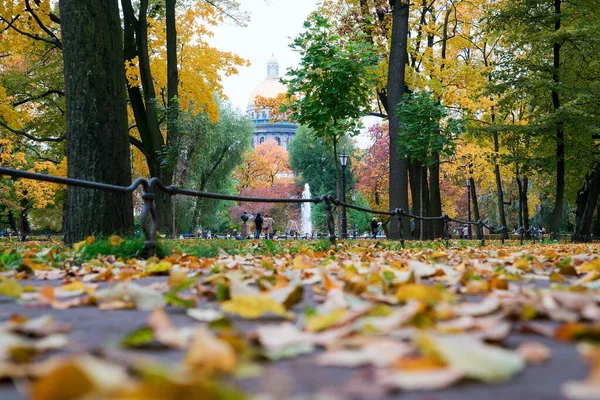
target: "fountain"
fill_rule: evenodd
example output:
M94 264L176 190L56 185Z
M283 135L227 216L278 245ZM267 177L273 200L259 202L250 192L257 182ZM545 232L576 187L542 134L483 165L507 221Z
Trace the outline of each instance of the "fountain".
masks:
M302 235L312 235L311 207L313 203L307 202L301 204L302 231ZM304 189L302 193L302 199L310 199L311 197L310 188L308 183L304 184Z

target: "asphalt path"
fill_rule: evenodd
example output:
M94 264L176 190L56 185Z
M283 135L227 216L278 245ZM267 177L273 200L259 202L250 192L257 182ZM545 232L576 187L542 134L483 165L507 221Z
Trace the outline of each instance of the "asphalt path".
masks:
M524 341L539 341L552 349L551 359L541 366L529 366L507 383L496 385L488 385L468 380L445 390L430 392L404 392L382 395L381 390L372 383L373 370L369 367L353 368L321 367L313 363L314 354L276 362L265 362L261 377L231 381L235 385L244 389L250 394L269 393L272 399L289 399L297 396L313 394L329 394L332 399L391 399L414 400L476 400L487 399L510 400L514 399L539 400L556 400L565 398L561 395L560 386L564 381L584 379L590 372L576 351L574 345L535 335L512 333L504 342L505 347L514 348ZM14 299L0 296L0 322L6 321L14 314L20 314L31 318L51 314L57 322L72 324L70 351L91 351L103 348L114 348L124 335L146 324L150 312L135 310L122 310L102 311L95 307L80 307L63 310L56 310L49 308L32 308L16 303ZM151 348L142 350L118 350L123 353L142 354L166 362L178 362L183 356L184 352L175 350ZM180 308L167 308L167 312L175 325L181 327L200 323L186 315ZM24 399L11 381L0 382L0 400ZM235 319L236 330L249 331L266 322L254 322ZM135 282L144 285L164 281L166 277L146 278ZM26 281L36 286L43 284L59 285L61 281ZM307 290L304 302L312 303L311 297ZM303 304L295 306L301 311Z

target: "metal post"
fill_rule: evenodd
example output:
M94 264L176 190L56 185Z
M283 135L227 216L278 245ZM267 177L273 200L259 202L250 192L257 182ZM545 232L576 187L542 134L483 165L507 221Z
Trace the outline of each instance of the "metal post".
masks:
M332 209L332 199L333 201L331 194L324 197L325 203L325 208L327 225L329 233L329 238L332 245L335 246L336 244L335 228L335 224Z
M288 232L288 212L287 208L284 212L285 216L285 224L284 229L285 233L284 235L287 240Z
M449 241L450 237L449 230L449 216L446 214L444 214L443 217L444 231L444 235L446 243L446 247L449 247Z
M348 237L347 224L347 220L346 209L345 205L342 205L341 229L341 237L346 240ZM345 172L346 168L346 165L342 165L342 202L345 203L346 201L346 176Z
M398 219L399 225L398 223L399 229L399 239L402 247L404 248L405 244L405 242L403 234L402 219L403 213L402 209L399 208L395 210L396 216Z

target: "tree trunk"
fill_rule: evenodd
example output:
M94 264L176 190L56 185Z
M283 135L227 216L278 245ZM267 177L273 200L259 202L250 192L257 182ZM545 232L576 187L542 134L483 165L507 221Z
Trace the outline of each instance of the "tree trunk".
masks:
M339 167L338 158L337 139L338 138L334 137L333 147L334 159L335 168L336 190L336 198L341 200L340 165ZM341 238L341 210L336 209L336 219L337 227Z
M518 205L518 223L519 227L524 227L523 224L523 209L522 188L522 184L521 180L517 175L516 179L519 198Z
M412 210L412 214L419 215L421 207L421 189L420 189L422 180L421 177L421 171L422 171L420 163L416 161L411 161L409 164L409 181L411 190ZM414 239L421 238L421 225L420 221L416 220L411 220L414 225L414 232L412 232L412 238ZM408 238L408 234L406 231L405 234Z
M600 164L597 165L592 179L588 197L579 224L576 229L576 237L581 239L591 234L591 228L594 212L600 196Z
M148 5L148 0L141 0L139 4L139 14L136 20L131 0L121 0L122 5L125 30L123 43L125 60L131 62L138 57L140 75L143 91L141 91L139 86L127 86L129 98L143 146L139 149L146 155L150 175L157 178L165 185L171 185L173 181L173 168L170 161L164 159L165 142L161 132L156 107L156 95L150 65L148 42L148 23L147 19ZM170 196L157 189L156 194L157 223L159 232L170 232L172 221L172 205Z
M131 184L130 152L129 147L125 90L125 76L121 43L121 25L117 0L108 0L101 2L90 2L71 0L59 0L63 46L67 122L66 129L67 143L68 177L125 186ZM133 233L133 207L131 194L125 194L86 189L69 186L67 190L67 200L65 226L65 243L71 244L91 235L104 235L116 234L129 235Z
M553 69L552 76L554 84L552 91L552 98L554 113L559 119L556 123L556 189L555 202L550 225L550 231L554 234L559 234L563 215L565 186L565 162L564 158L565 152L565 148L564 125L562 121L562 117L558 116L560 105L560 100L558 92L556 88L560 83L560 77L559 73L560 65L560 56L561 44L556 41L553 46ZM559 31L561 26L561 4L562 0L554 0L555 26L555 32ZM555 40L562 40L561 37Z
M526 231L530 229L529 219L528 200L528 177L524 176L522 178L523 189L522 187L522 203L523 225ZM531 235L527 232L526 236L528 239Z
M479 211L478 202L474 177L469 177L470 184L471 200L471 204L473 215L475 221L479 221L481 217ZM480 239L483 237L483 233L481 227L476 225L474 226L476 238Z
M430 216L441 216L442 214L441 194L440 185L439 153L435 153L433 156L434 163L430 165L429 170L430 175L429 179L430 201ZM431 224L433 230L432 233L434 238L442 238L444 234L443 229L443 221L432 221Z
M498 159L496 159L494 163L494 169L496 184L498 204L499 217L501 225L506 228L501 235L506 239L508 238L508 229L504 207L504 198L501 179L500 168ZM493 136L494 144L494 151L497 158L499 155L499 140L498 133L494 132ZM492 121L495 119L492 110Z
M599 237L600 235L600 204L599 202L596 206L596 217L593 234L594 236Z
M420 186L421 194L421 199L420 197L421 205L419 215L424 216L429 216L428 210L430 205L429 200L429 193L427 167L422 165L421 170L421 182ZM431 239L431 235L432 229L430 221L420 220L421 228L421 240Z
M398 151L398 136L400 120L396 112L396 107L402 100L405 88L405 69L407 61L407 42L408 36L410 3L405 0L389 0L392 8L392 30L390 42L390 51L388 73L388 97L389 133L390 137L389 146L390 159L389 170L389 203L391 209L400 208L408 211L408 158L400 159ZM399 239L399 228L397 219L393 217L390 226L390 239ZM403 231L406 236L410 230L409 219L403 218L402 223Z

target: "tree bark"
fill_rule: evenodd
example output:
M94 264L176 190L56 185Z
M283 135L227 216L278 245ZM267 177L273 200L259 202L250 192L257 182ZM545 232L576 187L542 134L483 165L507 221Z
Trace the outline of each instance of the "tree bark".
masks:
M67 143L68 177L125 186L131 184L130 152L129 147L125 90L125 76L121 43L121 25L117 0L108 0L101 2L85 2L73 0L59 0L63 47L67 123L66 128ZM71 244L91 235L106 235L115 234L128 235L133 233L133 207L131 194L125 194L86 189L69 186L67 190L67 200L65 226L65 243Z
M389 146L390 159L389 172L389 203L391 209L400 208L408 211L408 158L399 158L398 147L398 136L400 121L395 109L402 100L405 88L405 69L407 61L407 43L408 35L410 2L403 0L390 0L390 5L392 9L392 30L390 44L390 54L388 72L388 91L387 95L389 122L389 133L390 137ZM390 225L390 239L399 239L399 227L397 218L392 218ZM408 219L403 218L402 223L404 235L411 231Z
M564 158L565 152L564 124L560 118L556 123L556 187L555 202L550 225L550 231L554 234L559 234L563 215L565 186L565 162ZM557 116L560 108L560 100L557 87L560 83L560 58L561 44L556 41L553 46L553 68L552 77L554 84L552 91L552 99L554 112ZM562 0L554 0L555 28L555 32L559 31L561 26L561 6Z
M471 203L473 213L473 217L475 221L479 221L481 217L479 212L478 201L475 184L475 181L473 177L470 177L469 180L470 181ZM475 225L474 228L476 238L481 239L483 235L482 230L480 226Z
M600 204L599 202L596 206L596 218L593 233L594 236L599 237L600 235Z
M433 158L434 162L429 167L429 171L430 175L429 180L430 216L442 216L441 192L440 187L439 153L434 153ZM439 238L443 237L443 221L432 221L431 225L432 227L432 234L434 238Z
M411 192L412 212L413 214L418 215L421 209L421 189L420 189L422 180L421 177L421 165L415 161L410 162L408 167L409 171L409 180ZM412 232L412 238L414 239L421 238L421 226L420 221L416 220L411 220L414 225L414 232ZM408 236L408 232L405 232L405 235ZM411 227L412 230L412 224Z
M494 163L494 169L496 185L497 192L498 206L499 217L501 225L506 228L501 235L506 239L508 238L508 227L506 221L506 217L504 207L504 197L501 178L499 162L497 158ZM494 150L496 157L499 157L499 140L498 133L494 131L493 136L494 146ZM494 120L494 111L492 111L492 124Z
M593 215L597 205L600 194L600 163L596 167L589 189L587 199L578 225L576 229L576 238L581 239L591 234L591 228L593 219Z

